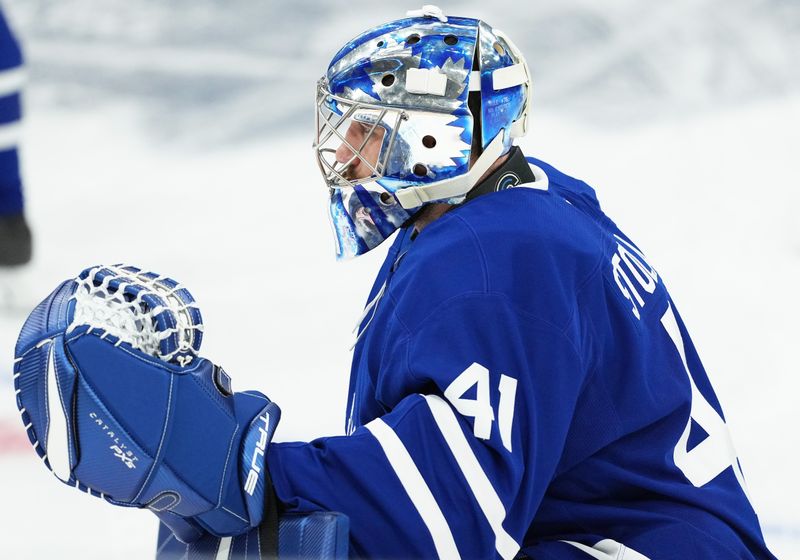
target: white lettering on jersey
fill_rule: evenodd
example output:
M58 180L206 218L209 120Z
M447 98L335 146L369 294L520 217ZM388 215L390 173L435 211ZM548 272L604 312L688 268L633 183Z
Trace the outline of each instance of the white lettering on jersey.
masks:
M640 309L645 306L645 300L640 291L650 295L655 291L658 281L658 275L655 269L648 264L643 254L634 246L619 236L615 235L617 242L617 250L612 257L611 261L613 277L622 294L632 305L631 311L637 319L641 318ZM637 281L635 285L631 276Z
M673 455L674 463L695 487L701 487L710 482L729 467L733 469L736 478L747 495L747 487L739 464L730 433L724 420L703 396L697 387L688 366L683 338L671 306L669 304L661 322L675 346L690 384L692 397L690 413L686 426L675 447ZM707 437L692 449L686 450L693 420L707 433Z

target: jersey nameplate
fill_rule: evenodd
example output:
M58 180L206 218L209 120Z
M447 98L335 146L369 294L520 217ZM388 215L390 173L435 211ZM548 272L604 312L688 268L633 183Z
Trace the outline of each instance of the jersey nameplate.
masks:
M645 296L654 293L658 283L658 275L655 269L648 264L643 254L632 244L615 234L617 242L617 250L613 255L611 261L613 277L621 293L631 304L631 311L637 319L641 319L640 311L646 304Z

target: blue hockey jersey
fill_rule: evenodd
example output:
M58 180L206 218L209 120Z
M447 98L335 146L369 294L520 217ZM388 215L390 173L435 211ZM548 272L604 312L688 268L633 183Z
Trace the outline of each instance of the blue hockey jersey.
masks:
M351 549L355 555L382 558L513 558L519 554L538 559L593 558L678 559L770 558L720 406L682 320L659 275L640 250L601 210L592 188L539 161L531 160L550 180L488 194L453 209L414 237L411 228L400 231L377 277L352 363L347 436L271 445L268 462L277 495L289 511L333 510L348 514L351 522Z

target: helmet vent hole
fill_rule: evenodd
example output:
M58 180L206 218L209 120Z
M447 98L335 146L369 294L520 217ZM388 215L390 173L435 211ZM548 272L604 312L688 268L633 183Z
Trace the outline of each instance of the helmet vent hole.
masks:
M451 46L456 44L458 42L458 38L454 35L450 34L445 36L443 40L446 44Z
M395 80L395 76L392 74L387 74L382 77L381 82L384 86L388 87L394 84Z
M383 47L385 45L385 41L381 40L377 42L377 47Z
M422 142L425 147L428 148L433 148L435 147L437 143L435 138L431 135L427 135L422 138Z
M389 205L393 204L393 197L387 192L382 192L380 195L379 199L381 203L385 205Z
M505 54L505 50L499 42L495 42L493 45L494 50L496 51L498 55L502 56Z
M422 177L423 176L427 176L428 171L427 167L424 164L418 163L414 165L413 169L413 173L418 176Z
M417 34L412 34L408 38L407 37L406 44L411 45L418 43L420 40L420 36Z

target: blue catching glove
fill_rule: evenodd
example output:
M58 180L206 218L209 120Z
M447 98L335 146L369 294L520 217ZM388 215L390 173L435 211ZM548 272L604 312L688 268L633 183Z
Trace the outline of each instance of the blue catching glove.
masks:
M64 282L31 313L17 342L14 375L17 403L31 443L46 465L62 481L117 505L150 508L184 542L196 541L206 532L219 536L239 535L260 525L266 513L274 516L274 495L264 459L281 411L259 391L232 392L229 377L221 368L198 356L202 337L202 318L190 293L172 280L126 265L87 269L77 279Z

